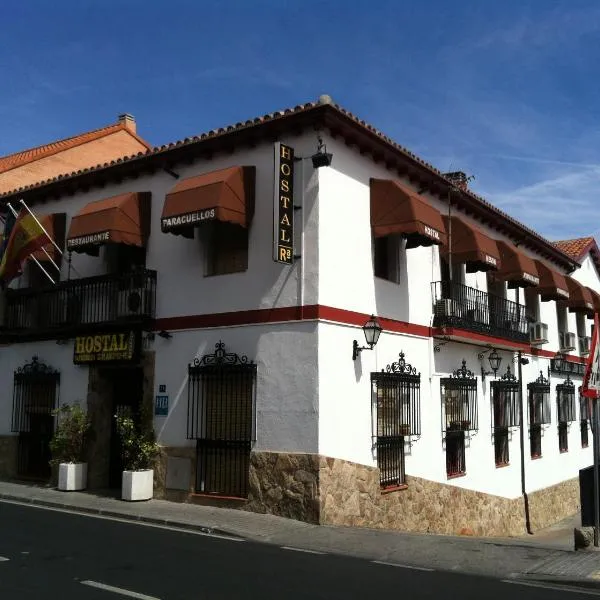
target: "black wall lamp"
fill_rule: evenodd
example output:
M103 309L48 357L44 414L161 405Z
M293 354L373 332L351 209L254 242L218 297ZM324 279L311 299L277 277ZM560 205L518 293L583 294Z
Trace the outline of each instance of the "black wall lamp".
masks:
M321 137L319 135L318 140L318 145L317 152L311 156L313 168L317 169L323 167L327 167L331 165L332 161L332 154L326 152L326 146Z
M499 370L502 360L502 359L495 349L492 349L488 357L488 360L490 365L491 371L487 371L486 372L482 364L481 371L482 381L485 381L485 377L493 374L495 378L498 370ZM481 361L485 353L478 354L478 356Z
M352 359L356 360L361 352L366 349L371 350L377 344L382 328L374 315L371 315L370 319L363 325L363 330L367 345L366 347L360 347L356 339L353 342L353 350Z
M167 331L163 330L162 330L158 333L159 337L160 337L164 339L168 339L172 338L172 334Z

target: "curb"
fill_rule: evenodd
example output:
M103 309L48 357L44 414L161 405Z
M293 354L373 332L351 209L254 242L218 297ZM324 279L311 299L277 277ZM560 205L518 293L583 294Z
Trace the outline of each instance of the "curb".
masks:
M120 519L121 520L166 526L185 530L196 531L202 533L247 539L248 538L237 533L233 533L224 529L181 521L138 515L133 515L117 511L98 508L83 507L62 502L56 501L39 499L34 497L22 497L4 493L0 493L0 500L5 500L20 504L67 510L71 512L87 515L94 515Z
M514 581L547 583L558 584L568 587L579 587L600 590L600 580L595 580L589 577L585 576L579 579L575 579L571 577L567 576L544 574L530 574L524 573L512 579Z

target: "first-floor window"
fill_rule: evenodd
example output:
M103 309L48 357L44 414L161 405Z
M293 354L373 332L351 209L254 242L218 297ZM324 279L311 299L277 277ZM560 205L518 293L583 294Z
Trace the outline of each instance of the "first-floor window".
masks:
M465 431L446 431L446 469L448 477L462 475L466 473L465 456Z
M542 446L541 441L542 435L541 424L532 424L530 427L530 452L532 460L533 459L542 457Z
M401 238L398 236L386 236L373 239L373 255L374 273L375 277L381 278L396 283L400 283L400 260Z
M565 422L560 422L558 426L559 449L560 453L568 451L568 424Z
M377 462L380 473L380 484L383 489L397 487L405 484L405 461L404 440L404 436L395 436L391 437L378 437L377 442Z
M509 432L508 427L497 427L494 431L495 461L496 467L509 465Z
M589 444L588 433L588 424L587 420L581 420L580 424L581 444L582 448L587 448Z
M211 229L207 241L207 254L206 275L210 276L228 274L246 271L248 267L248 232L247 228L234 224L217 221L210 224Z

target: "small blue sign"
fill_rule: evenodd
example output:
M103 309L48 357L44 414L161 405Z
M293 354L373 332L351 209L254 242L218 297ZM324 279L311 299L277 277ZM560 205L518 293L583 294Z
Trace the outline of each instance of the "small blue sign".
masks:
M168 416L168 411L169 399L168 395L157 395L155 402L155 415L160 416Z
M166 393L166 384L160 384L159 387L159 393L163 394Z

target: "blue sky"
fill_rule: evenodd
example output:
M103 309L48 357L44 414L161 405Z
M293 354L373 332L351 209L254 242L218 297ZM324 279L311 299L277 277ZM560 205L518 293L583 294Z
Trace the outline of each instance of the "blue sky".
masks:
M475 177L472 189L552 240L600 234L600 91L597 66L600 60L600 4L592 0L551 1L421 0L336 1L198 0L26 0L3 3L0 15L0 72L3 90L0 99L0 155L109 124L123 111L136 115L139 134L155 145L314 99L324 93L443 171L460 169Z

